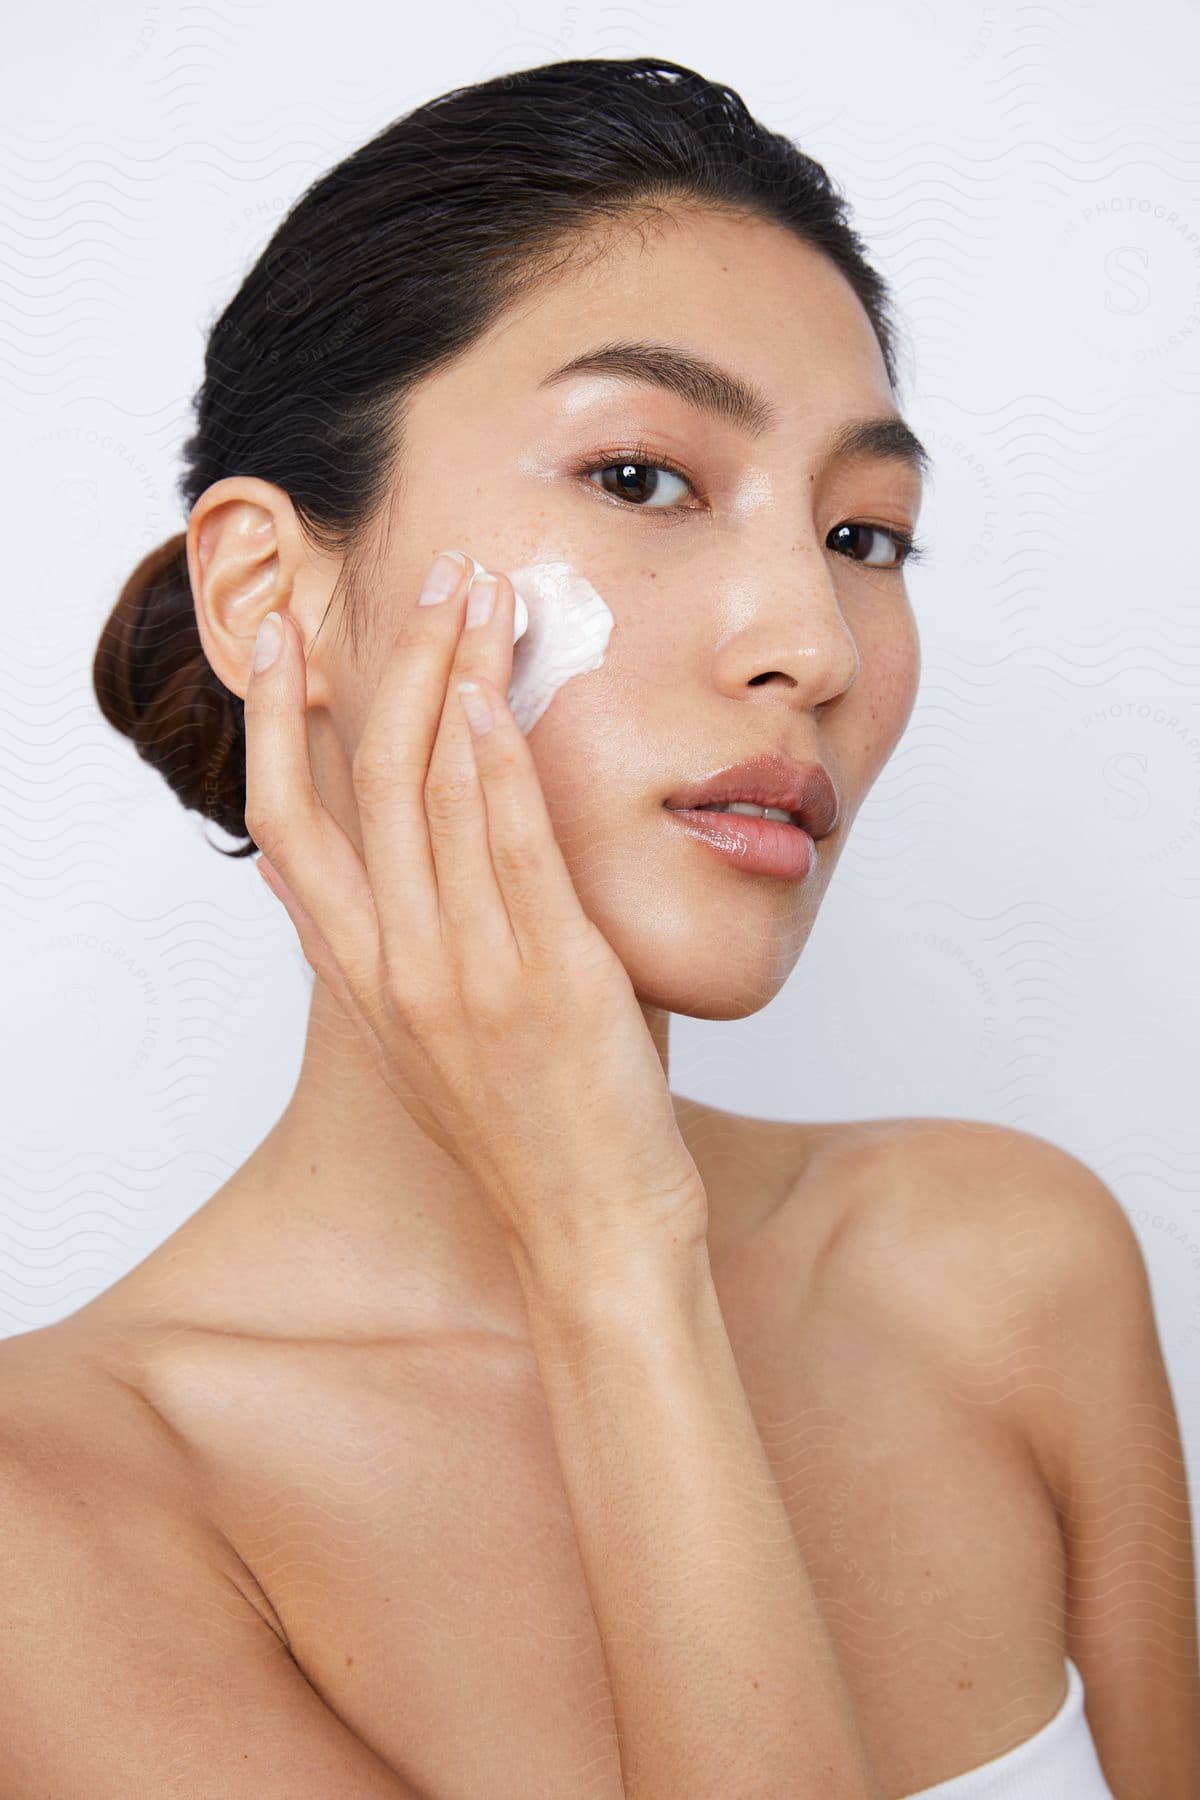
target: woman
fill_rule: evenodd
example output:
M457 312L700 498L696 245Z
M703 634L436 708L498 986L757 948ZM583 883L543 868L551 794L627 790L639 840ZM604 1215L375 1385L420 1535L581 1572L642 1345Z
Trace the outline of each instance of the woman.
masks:
M445 1796L452 1800L951 1795L1185 1798L1200 1782L1197 1662L1187 1483L1142 1260L1116 1200L1074 1157L1029 1134L953 1119L763 1122L670 1094L668 1017L744 1018L776 995L801 953L854 815L909 719L920 653L904 585L926 456L898 413L888 300L823 169L750 118L737 95L671 62L565 62L448 93L389 128L303 195L213 330L183 490L189 526L137 569L107 625L94 665L101 706L191 807L248 838L316 973L302 1075L286 1112L244 1166L152 1256L63 1323L7 1341L7 1647L0 1715L13 1795Z

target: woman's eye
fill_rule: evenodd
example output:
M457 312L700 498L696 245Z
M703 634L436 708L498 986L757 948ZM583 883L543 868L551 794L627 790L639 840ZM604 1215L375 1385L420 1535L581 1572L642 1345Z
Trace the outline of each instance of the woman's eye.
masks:
M840 553L866 566L888 571L900 571L908 561L918 559L923 553L910 534L895 528L853 522L840 525L830 533L826 543ZM872 539L881 540L883 552L881 558L873 553ZM857 553L861 545L867 553L861 555Z
M678 505L682 496L690 490L690 483L680 474L666 466L628 460L621 460L592 467L586 472L589 478L602 477L595 484L614 497L650 509L665 509ZM673 492L671 483L681 490L682 494Z

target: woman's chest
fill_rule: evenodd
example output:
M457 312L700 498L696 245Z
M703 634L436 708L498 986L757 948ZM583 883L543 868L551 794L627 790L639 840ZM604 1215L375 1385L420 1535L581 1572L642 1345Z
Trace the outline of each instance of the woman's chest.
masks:
M255 1395L235 1381L225 1382L219 1454L208 1459L214 1512L271 1601L299 1665L328 1704L429 1800L561 1800L568 1795L620 1800L620 1772L610 1690L544 1405L530 1359L432 1345L370 1372L285 1364ZM1063 1569L1055 1516L1031 1461L990 1404L964 1399L962 1384L933 1378L918 1360L884 1355L868 1324L816 1330L794 1346L769 1306L746 1308L731 1296L726 1317L744 1385L792 1526L890 1796L906 1794L1008 1747L1014 1703L1043 1692L1047 1718L1061 1689Z

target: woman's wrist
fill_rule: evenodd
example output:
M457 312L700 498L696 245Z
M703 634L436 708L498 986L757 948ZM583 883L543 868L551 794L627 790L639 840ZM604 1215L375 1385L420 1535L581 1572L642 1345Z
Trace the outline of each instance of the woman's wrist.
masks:
M577 1234L572 1243L512 1244L513 1261L523 1290L531 1325L585 1331L591 1326L627 1326L634 1330L659 1318L664 1310L674 1313L690 1310L713 1281L707 1239L701 1231L688 1229L672 1233L660 1228L643 1234L620 1233L609 1239L599 1232Z

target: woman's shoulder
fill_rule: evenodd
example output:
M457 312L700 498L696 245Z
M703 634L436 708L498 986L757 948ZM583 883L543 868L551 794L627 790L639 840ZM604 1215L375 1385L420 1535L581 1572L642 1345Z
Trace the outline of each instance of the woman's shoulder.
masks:
M807 1200L816 1186L835 1185L845 1198L844 1225L847 1231L891 1231L900 1219L916 1227L924 1220L947 1228L939 1240L947 1250L980 1244L980 1229L993 1231L1010 1241L1022 1201L1034 1195L1039 1201L1038 1230L1044 1243L1051 1232L1068 1230L1096 1208L1121 1210L1089 1166L1053 1141L1021 1128L982 1120L933 1115L876 1117L819 1123L783 1121L723 1113L724 1128L739 1137L742 1145L772 1150L790 1171L789 1193ZM1031 1222L1022 1215L1022 1230Z
M132 1323L126 1333L103 1311L100 1325L86 1307L60 1321L0 1340L0 1510L17 1518L37 1512L58 1521L102 1572L107 1558L115 1570L133 1562L169 1580L172 1567L199 1592L202 1585L249 1608L279 1637L282 1632L253 1575L204 1500L188 1443L158 1407L139 1374L145 1358Z
M64 1561L114 1572L128 1563L138 1537L148 1557L153 1543L177 1545L184 1556L205 1534L189 1503L181 1460L172 1450L136 1391L107 1366L92 1332L70 1318L0 1339L0 1535L10 1542L25 1543L30 1532L48 1533L60 1544Z
M952 1261L962 1255L1032 1261L1068 1250L1080 1231L1091 1232L1098 1219L1122 1215L1118 1201L1088 1164L1051 1140L1025 1129L989 1121L941 1116L919 1116L852 1122L845 1133L834 1138L832 1157L853 1182L859 1203L851 1221L861 1230L905 1231L926 1236L928 1250Z
M832 1214L839 1234L879 1228L901 1208L938 1194L951 1194L973 1163L991 1152L997 1134L1011 1138L1025 1135L974 1121L932 1116L891 1116L823 1121L792 1121L732 1113L693 1102L676 1102L688 1106L688 1147L705 1154L710 1167L733 1166L759 1175L768 1170L778 1191L778 1204L806 1220L818 1210L818 1197L836 1198Z
M134 1380L122 1373L122 1357L114 1352L119 1340L92 1329L86 1307L78 1315L0 1340L0 1450L11 1479L29 1487L82 1496L97 1518L107 1506L119 1511L135 1495L147 1512L159 1505L183 1517L189 1510L185 1462L171 1433Z
M978 1351L981 1367L994 1367L998 1346L1013 1342L1013 1330L1041 1331L1059 1279L1088 1244L1127 1238L1131 1230L1117 1199L1087 1164L1047 1138L1021 1128L981 1120L943 1116L911 1116L840 1122L807 1144L799 1138L796 1176L784 1218L800 1234L814 1197L827 1183L837 1194L835 1229L829 1233L824 1260L844 1299L853 1291L876 1314L892 1316L935 1354Z
M292 1795L311 1781L323 1793L383 1796L410 1792L384 1763L314 1696L267 1601L231 1544L189 1493L187 1455L144 1397L107 1363L99 1334L72 1319L0 1340L0 1561L5 1587L5 1631L0 1642L0 1734L24 1792L181 1792Z
M775 1157L799 1181L811 1172L824 1181L836 1178L852 1183L857 1176L888 1171L890 1189L900 1189L904 1175L949 1174L999 1150L1007 1157L1047 1142L1017 1128L975 1120L932 1115L867 1117L824 1121L795 1121L740 1114L675 1096L676 1114L687 1121L688 1140L760 1158Z
M116 1450L128 1449L130 1436L138 1437L136 1397L103 1351L103 1335L89 1328L85 1308L57 1322L0 1338L0 1432L6 1441L19 1436L53 1457L56 1446L65 1449L68 1443L79 1456L107 1445L110 1459Z

